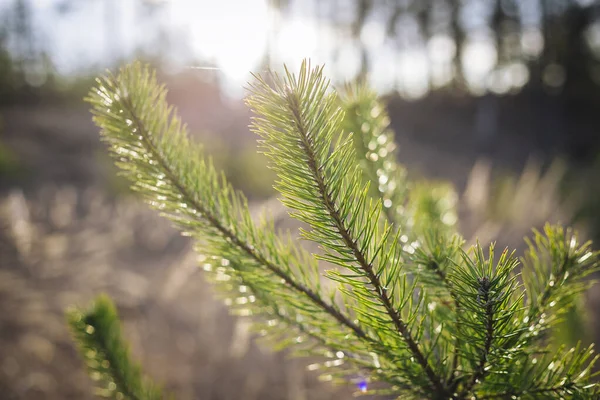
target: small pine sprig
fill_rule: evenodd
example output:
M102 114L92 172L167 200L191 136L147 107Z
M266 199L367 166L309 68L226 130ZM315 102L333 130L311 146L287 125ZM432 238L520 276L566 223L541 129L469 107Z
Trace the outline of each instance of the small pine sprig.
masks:
M111 299L105 295L99 295L88 310L74 309L67 312L67 321L78 348L80 354L84 360L93 380L97 382L97 395L117 400L159 400L165 398L161 388L142 375L141 367L131 359L129 347L122 337L121 326L115 306Z
M528 303L528 308L524 323L528 326L527 337L542 336L545 331L555 325L574 302L576 297L591 287L595 280L585 279L600 269L599 257L600 253L593 251L591 247L591 242L580 243L576 233L571 230L557 226L545 225L543 232L535 231L532 239L527 239L528 248L522 260L523 266L523 277L527 291Z

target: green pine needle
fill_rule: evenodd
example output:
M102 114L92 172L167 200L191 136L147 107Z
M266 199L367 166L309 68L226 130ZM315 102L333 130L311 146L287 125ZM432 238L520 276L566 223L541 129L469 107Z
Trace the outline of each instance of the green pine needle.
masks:
M121 328L116 309L111 299L106 294L97 297L92 306L87 310L75 309L67 312L67 319L73 336L78 346L78 350L85 362L93 380L97 382L98 388L96 393L101 396L118 400L156 400L163 399L162 389L143 376L139 365L131 360L129 347L122 337Z

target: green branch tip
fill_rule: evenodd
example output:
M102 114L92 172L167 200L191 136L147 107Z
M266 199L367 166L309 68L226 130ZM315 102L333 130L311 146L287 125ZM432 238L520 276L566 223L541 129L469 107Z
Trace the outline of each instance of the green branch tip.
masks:
M91 377L96 383L97 388L96 393L101 396L117 400L154 400L163 399L162 389L147 378L143 377L139 364L131 360L130 350L128 345L122 336L121 327L115 306L111 299L105 295L99 295L88 310L72 309L67 312L67 320L73 337L77 345L78 351L85 362Z

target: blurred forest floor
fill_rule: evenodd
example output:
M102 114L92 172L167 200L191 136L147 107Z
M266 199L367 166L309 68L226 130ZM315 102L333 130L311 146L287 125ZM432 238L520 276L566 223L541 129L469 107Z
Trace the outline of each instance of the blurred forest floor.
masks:
M65 308L75 305L85 306L99 293L106 292L115 298L135 355L146 371L180 399L292 399L297 400L350 398L352 390L331 387L305 371L306 360L288 360L284 353L275 353L252 340L246 321L229 316L227 309L204 281L190 242L128 191L125 183L118 178L85 106L38 105L29 107L17 106L2 110L1 146L4 157L4 173L0 178L0 353L0 392L5 399L90 399L94 397L91 383L69 337L64 318ZM248 167L244 164L255 160L244 147L235 151L236 156L229 155L230 147L215 139L206 145L219 151L215 158L231 175ZM271 189L269 181L266 189L258 184L251 195L253 207L260 208ZM238 182L253 186L253 181L240 175Z
M160 381L180 399L287 399L294 400L351 398L349 388L333 388L303 370L307 360L285 360L284 353L272 353L250 339L247 322L228 316L226 308L204 281L189 242L127 190L110 163L85 105L40 104L33 106L14 106L0 110L0 166L5 165L0 181L0 392L8 399L92 399L91 385L73 348L64 323L63 310L72 305L84 305L102 291L114 296L136 355L148 373ZM430 137L398 131L399 157L416 176L449 181L459 188L461 230L468 239L477 236L483 242L498 240L500 246L523 247L523 239L533 225L539 227L547 220L568 220L570 211L562 209L556 194L563 171L559 166L544 173L534 164L526 164L527 149L520 143L511 144L520 150L510 157L511 143L505 143L506 151L481 160L474 146L463 146L461 152ZM178 105L183 118L209 150L217 151L215 162L226 170L234 185L246 191L256 211L265 207L278 219L286 214L271 196L272 175L265 169L263 159L255 156L255 138L247 129L249 113L242 105L217 101L219 95L208 85L192 89L182 80L169 83L172 102ZM517 177L499 193L491 183L496 169ZM490 204L497 196L508 198L508 204L500 207L502 218L490 219ZM588 295L588 307L600 303L596 290ZM393 117L394 126L403 127L403 121ZM280 226L291 226L282 218Z

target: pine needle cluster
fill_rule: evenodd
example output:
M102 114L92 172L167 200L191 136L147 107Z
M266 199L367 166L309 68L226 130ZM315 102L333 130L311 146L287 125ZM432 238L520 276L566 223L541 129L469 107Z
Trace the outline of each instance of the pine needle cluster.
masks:
M528 240L529 247L522 259L506 249L497 254L493 245L464 248L464 241L456 230L455 196L451 188L413 183L397 160L394 138L384 106L366 86L351 86L338 95L323 74L323 69L304 62L299 73L256 75L246 102L255 114L250 128L260 136L260 148L278 177L275 186L291 216L304 223L300 235L321 247L316 255L279 234L266 216L257 221L251 218L246 199L214 168L208 156L187 137L186 127L165 100L166 91L149 68L136 63L100 80L87 99L93 106L94 119L121 172L152 207L173 222L184 234L194 238L207 275L237 315L252 317L258 332L275 345L289 348L299 355L319 356L323 363L310 365L327 380L358 383L358 393L380 394L405 399L592 399L600 395L592 369L596 358L591 347L578 346L556 352L549 332L576 298L591 285L588 276L599 268L598 255L572 231L549 225ZM102 360L118 360L126 356L112 334L117 315L106 311L98 321L114 319L109 325L94 325L81 316L70 318L76 339ZM129 373L130 363L109 361L110 367L99 371L125 398L140 398L138 394L152 391L137 390L129 396L127 379L139 380L138 373ZM93 325L95 334L85 331Z

